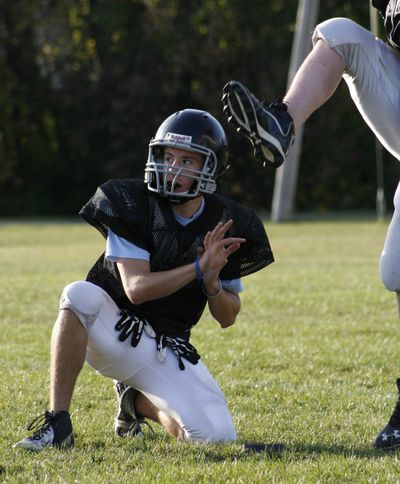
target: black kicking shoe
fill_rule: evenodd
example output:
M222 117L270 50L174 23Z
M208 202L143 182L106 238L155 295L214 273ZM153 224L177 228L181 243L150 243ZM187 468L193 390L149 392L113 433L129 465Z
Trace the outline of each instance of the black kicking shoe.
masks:
M399 397L392 415L388 423L378 435L375 440L373 446L377 449L385 450L389 450L394 449L400 447L400 377L396 381Z
M14 448L19 447L29 450L40 451L47 447L68 448L73 446L74 442L71 420L68 412L65 411L57 412L58 413L46 411L45 413L34 419L28 427L28 430L35 432L31 436L27 437L13 445Z
M120 436L143 436L141 425L145 420L136 416L134 403L138 392L136 390L121 382L117 382L115 385L118 399L119 409L118 414L115 420L115 432Z
M287 111L287 107L284 103L277 101L268 106L259 101L247 88L237 81L230 81L224 86L222 99L223 109L228 118L228 122L232 123L237 129L237 131L246 135L253 145L254 149L254 156L264 164L269 163L276 167L280 166L284 161L294 141L294 124L292 119Z

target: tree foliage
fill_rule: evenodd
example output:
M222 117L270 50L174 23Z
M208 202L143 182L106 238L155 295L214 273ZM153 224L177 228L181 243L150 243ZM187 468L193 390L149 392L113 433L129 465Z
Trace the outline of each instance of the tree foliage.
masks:
M252 0L250 9L248 0L48 0L0 0L0 215L74 214L101 182L110 177L142 176L149 141L164 118L171 113L185 107L206 109L219 118L226 128L230 140L232 160L223 188L225 193L257 209L268 210L271 202L274 172L255 163L249 143L227 126L220 107L221 87L230 79L239 79L258 95L272 101L284 94L296 17L296 2ZM334 99L312 117L306 126L298 193L298 207L303 210L320 210L370 208L374 206L375 182L375 140L361 121L344 86L340 88ZM351 2L328 0L321 6L320 18L347 16L368 27L368 1L356 6ZM394 185L391 175L387 185Z

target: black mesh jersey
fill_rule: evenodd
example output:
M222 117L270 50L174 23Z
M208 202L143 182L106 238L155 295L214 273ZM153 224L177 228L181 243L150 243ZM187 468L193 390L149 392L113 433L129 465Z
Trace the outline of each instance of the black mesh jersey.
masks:
M99 187L94 195L81 209L80 215L106 238L109 228L115 233L149 252L151 272L166 271L195 261L198 248L202 246L205 234L214 228L218 222L235 221L226 236L245 237L246 241L239 250L230 256L228 262L219 275L221 279L233 279L248 275L259 270L273 262L273 256L263 224L253 211L219 195L205 195L205 207L203 213L196 219L184 227L175 220L171 204L165 199L149 191L144 181L132 179L109 180ZM87 280L103 288L113 299L121 309L128 309L147 320L156 332L189 339L190 330L199 320L206 304L207 300L201 289L201 281L194 280L172 295L138 305L132 304L125 294L116 264L106 259L103 252L88 274Z

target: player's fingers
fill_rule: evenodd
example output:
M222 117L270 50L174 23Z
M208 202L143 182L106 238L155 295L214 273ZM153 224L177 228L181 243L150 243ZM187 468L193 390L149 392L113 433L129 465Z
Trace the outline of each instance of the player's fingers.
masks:
M223 223L221 222L219 222L214 228L211 232L210 234L210 238L213 240L218 240L220 237L220 231L223 226Z
M226 222L227 223L221 224L223 223L218 224L215 229L216 229L216 235L220 238L222 238L233 224L233 220L231 219Z
M228 246L225 250L225 255L227 258L239 249L241 245L241 244L237 242Z
M233 222L232 218L225 223L219 222L214 228L212 232L212 237L215 239L219 239L223 238L223 237L227 231L231 226Z
M204 242L203 242L205 247L209 244L211 236L211 232L209 231L208 231L205 236L204 238Z
M242 244L242 243L246 242L246 240L245 238L233 237L228 237L230 238L223 239L222 244L226 247L230 246L231 244L236 243Z

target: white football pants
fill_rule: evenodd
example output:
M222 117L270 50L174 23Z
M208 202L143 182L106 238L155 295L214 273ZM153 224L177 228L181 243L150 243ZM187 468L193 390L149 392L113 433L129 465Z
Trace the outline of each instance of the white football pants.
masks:
M345 18L334 18L317 25L313 37L314 45L318 39L322 39L339 54L345 65L345 70L343 78L347 82L352 99L365 121L385 148L400 161L400 57L393 49L355 22ZM389 227L380 261L380 272L383 283L389 291L400 291L400 183L394 196L394 214Z
M185 370L179 370L178 361L171 349L167 347L167 356L164 362L158 361L155 340L147 335L144 331L137 347L132 347L129 338L123 342L119 341L117 331L113 328L120 318L119 309L109 295L101 288L89 282L79 281L70 284L64 289L60 303L60 309L70 309L75 313L88 333L88 343L86 357L86 362L102 375L125 383L142 393L158 408L176 420L184 431L186 440L199 441L231 441L236 439L236 432L223 393L201 360L195 365L185 361Z

